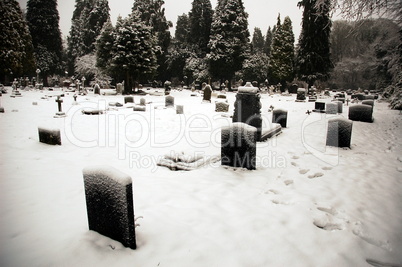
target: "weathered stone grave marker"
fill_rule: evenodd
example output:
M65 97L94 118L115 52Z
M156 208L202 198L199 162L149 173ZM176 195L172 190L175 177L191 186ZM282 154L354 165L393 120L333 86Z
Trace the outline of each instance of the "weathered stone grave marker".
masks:
M136 249L133 194L132 183L131 177L112 167L98 166L96 167L88 167L83 169L83 173L89 229L94 231L120 242L126 247Z
M329 114L337 114L338 110L338 104L336 103L330 102L332 103L326 103L326 113Z
M72 105L78 105L77 99L77 95L73 95L74 101L73 100Z
M60 96L57 96L57 99L54 101L57 102L58 106L58 112L56 112L56 116L55 114L54 118L59 118L64 117L67 115L63 112L62 111L62 105L63 101Z
M174 107L174 97L170 95L167 95L165 98L165 107Z
M123 90L123 84L122 83L118 83L116 87L116 94L122 94Z
M337 104L337 113L343 113L343 102L341 101L333 101L332 103L333 103Z
M38 127L39 142L43 143L51 145L61 145L61 137L60 130L58 129L53 129L42 127Z
M296 102L301 101L299 102L304 102L306 99L306 89L302 88L298 88L297 91L297 93Z
M229 126L223 127L221 131L221 164L233 167L239 167L246 168L250 170L256 169L256 145L257 129L254 127L241 122L237 122Z
M146 106L137 105L133 107L133 111L137 111L144 112L146 111Z
M229 110L229 104L225 102L219 101L218 100L215 104L215 112L228 112Z
M283 109L274 109L273 111L272 122L274 123L278 123L282 126L280 127L286 128L287 126L287 121L288 111Z
M208 84L207 84L204 89L203 92L204 92L203 97L203 101L206 101L211 102L212 90L210 85Z
M350 148L353 122L350 120L343 118L333 118L328 120L328 125L326 143L327 146L342 147L346 147Z
M366 122L372 123L374 120L372 115L373 111L373 107L369 105L359 104L351 106L349 108L348 118L351 119L349 120Z
M239 87L238 92L236 95L236 100L234 104L234 114L231 122L242 122L257 128L257 141L259 141L261 137L262 126L261 109L260 94L258 94L258 88L254 87L248 82L245 86Z
M184 114L184 106L182 105L176 105L176 114Z
M146 104L146 99L145 98L141 98L140 100L140 104L141 106L145 106Z
M315 103L315 110L314 108L313 112L325 113L325 102L317 101Z
M94 94L96 94L100 95L100 87L98 83L96 83L94 87Z

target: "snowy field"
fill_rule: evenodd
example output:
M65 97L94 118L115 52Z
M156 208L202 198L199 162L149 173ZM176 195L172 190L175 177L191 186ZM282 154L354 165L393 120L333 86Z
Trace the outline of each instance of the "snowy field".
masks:
M147 112L135 112L126 106L117 108L108 106L109 102L123 102L123 96L96 96L91 92L86 96L77 96L78 105L73 105L73 93L66 94L62 106L67 118L52 118L58 110L55 96L61 91L22 91L22 97L10 98L10 92L1 96L1 105L6 109L0 116L1 179L0 186L0 266L229 266L402 266L402 116L399 111L390 110L386 103L375 101L374 112L374 123L353 122L351 150L325 147L327 120L335 116L348 117L348 108L345 104L341 115L329 115L314 113L308 115L305 111L314 109L314 102L296 103L295 96L261 95L262 115L267 127L273 115L267 110L271 107L288 109L288 125L279 136L257 145L257 169L253 171L223 167L218 161L192 171L173 171L155 164L166 154L181 153L209 158L220 154L220 128L231 123L235 93L227 93L230 109L228 113L215 113L215 95L210 103L202 103L202 96L192 97L190 91L172 91L176 105L184 105L184 115L177 115L174 109L164 109L164 95L145 95ZM136 229L137 250L125 249L120 243L88 230L82 169L94 165L105 165L114 167L132 177L136 223L140 224ZM38 141L38 126L61 129L62 146L46 145ZM82 115L81 109L110 108L102 116ZM135 103L139 104L141 96L134 96Z

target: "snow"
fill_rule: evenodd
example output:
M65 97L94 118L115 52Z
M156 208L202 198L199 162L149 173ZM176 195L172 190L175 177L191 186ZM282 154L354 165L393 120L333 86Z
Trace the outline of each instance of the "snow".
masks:
M231 118L215 112L213 103L203 103L201 97L191 97L191 91L171 92L176 104L184 105L184 115L177 115L174 109L158 109L165 104L165 96L147 95L147 112L134 112L132 108L111 108L103 114L90 116L81 114L81 108L103 109L110 102L123 102L124 96L78 96L78 105L73 105L73 93L66 93L62 106L67 118L52 118L58 110L54 98L40 99L60 92L21 91L23 97L13 98L4 93L0 102L6 111L0 114L1 177L0 182L0 266L292 266L371 266L368 264L402 264L402 183L401 116L398 111L390 110L386 103L374 102L374 123L353 121L351 149L325 147L328 118L348 117L349 106L344 105L342 114L305 113L314 108L314 102L295 102L296 96L261 95L263 128L271 124L270 105L288 110L287 128L283 128L281 134L257 145L257 169L252 171L221 166L218 161L191 171L173 171L155 164L167 154L181 153L195 157L212 157L220 153L221 128L231 125ZM92 165L110 166L132 177L136 223L141 224L136 229L137 250L126 249L121 244L88 229L82 169ZM38 126L61 129L62 146L51 146L38 142ZM235 93L227 93L230 106L229 114L233 114ZM141 98L134 96L136 103Z

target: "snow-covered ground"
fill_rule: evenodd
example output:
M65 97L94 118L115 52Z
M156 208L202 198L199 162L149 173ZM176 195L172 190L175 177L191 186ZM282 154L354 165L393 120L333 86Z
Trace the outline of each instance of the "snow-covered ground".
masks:
M271 105L288 110L288 125L279 136L257 146L257 169L253 171L224 167L217 162L192 171L174 171L155 165L165 154L180 153L210 157L220 154L220 128L230 124L235 94L227 93L230 109L227 114L215 113L214 96L211 103L202 103L202 97L190 97L191 91L172 91L176 105L184 105L184 115L177 115L174 109L164 109L164 96L146 95L147 112L133 112L132 108L123 107L111 109L101 116L81 115L81 108L108 108L108 102L123 102L123 96L78 96L78 105L72 105L73 93L66 94L62 106L68 117L53 118L58 109L54 96L61 91L22 91L23 97L12 98L6 93L1 98L1 104L6 110L0 116L1 179L0 184L0 266L269 266L383 266L402 266L402 116L399 111L390 110L386 103L376 102L374 108L374 123L353 122L352 145L350 150L325 147L327 119L336 116L347 117L349 107L345 106L341 115L305 114L314 108L314 102L296 103L295 96L261 95L262 113L266 127L270 122L272 115L268 110ZM133 178L135 215L140 226L136 228L137 250L125 249L120 243L88 230L82 169L94 165L109 165L129 175ZM38 142L38 126L61 129L62 146L53 146ZM135 102L139 104L140 96L134 96ZM44 95L53 96L47 99L41 99Z

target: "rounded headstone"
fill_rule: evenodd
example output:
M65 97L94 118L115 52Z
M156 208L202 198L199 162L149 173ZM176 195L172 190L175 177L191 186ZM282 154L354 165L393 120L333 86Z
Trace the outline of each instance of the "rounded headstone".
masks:
M369 105L373 107L374 105L374 100L364 100L363 99L362 104L367 105Z
M349 107L349 111L348 115L349 119L355 121L370 122L370 123L374 121L372 115L373 111L373 107L369 105L359 104L357 104Z
M280 127L286 128L287 126L287 119L288 111L283 109L274 109L273 111L272 122L274 123L278 123L282 126Z

